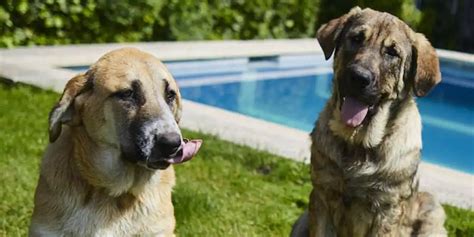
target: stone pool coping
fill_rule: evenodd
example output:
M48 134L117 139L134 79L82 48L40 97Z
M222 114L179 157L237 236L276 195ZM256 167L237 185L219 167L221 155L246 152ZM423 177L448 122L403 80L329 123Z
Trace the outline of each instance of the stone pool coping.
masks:
M135 47L151 53L155 55L162 60L179 60L265 56L287 54L323 54L315 39L296 39L294 40L263 40L241 41L212 41L124 43L35 47L31 48L25 47L13 49L0 49L0 76L7 79L61 92L67 80L73 77L77 73L60 67L90 65L106 52L121 47ZM213 134L225 140L263 150L298 161L309 162L309 152L310 142L309 135L302 131L194 102L185 100L183 116L181 126L188 129ZM425 162L420 164L420 189L431 192L437 196L440 201L465 208L474 209L474 175L469 174ZM439 57L452 61L462 61L474 64L474 55L442 50L438 50Z

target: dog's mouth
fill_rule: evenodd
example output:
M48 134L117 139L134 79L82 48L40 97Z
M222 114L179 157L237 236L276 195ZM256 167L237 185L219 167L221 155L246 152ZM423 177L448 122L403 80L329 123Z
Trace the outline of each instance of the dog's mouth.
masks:
M202 144L202 140L198 139L193 140L183 139L181 146L176 152L172 154L167 157L161 157L157 159L152 159L148 158L146 162L146 167L153 169L166 169L169 165L174 164L178 164L183 163L192 159L196 155Z
M345 96L347 97L342 97L341 101L340 112L341 119L347 126L352 127L357 127L364 123L363 122L368 120L375 112L375 104L369 104L358 99L350 96Z

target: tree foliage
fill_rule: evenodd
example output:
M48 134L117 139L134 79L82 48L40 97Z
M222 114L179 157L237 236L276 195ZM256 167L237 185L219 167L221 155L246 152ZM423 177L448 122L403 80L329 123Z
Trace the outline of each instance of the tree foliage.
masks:
M356 5L390 13L398 16L416 30L423 32L438 47L462 50L472 48L473 31L465 31L471 27L468 23L472 14L468 14L474 4L470 4L467 10L462 7L469 4L469 0L455 0L456 4L442 0L417 0L422 10L417 9L413 0L261 0L204 0L200 1L190 0L2 0L0 4L0 47L12 47L20 45L41 45L87 43L181 40L253 39L314 37L317 29L320 25L343 14ZM443 9L451 9L448 13ZM465 19L462 23L459 19Z
M309 37L314 35L314 26L317 12L318 0L261 0L255 1L233 0L208 0L202 1L186 0L44 0L5 0L0 3L0 47L11 47L19 45L33 45L87 43L118 42L166 40L196 40L284 38Z

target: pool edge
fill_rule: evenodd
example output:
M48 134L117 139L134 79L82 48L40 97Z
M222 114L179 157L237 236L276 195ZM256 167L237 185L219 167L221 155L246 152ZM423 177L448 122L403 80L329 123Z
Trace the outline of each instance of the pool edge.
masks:
M196 130L215 135L224 140L266 151L293 160L301 162L309 163L310 159L310 147L311 143L309 134L300 130L243 115L237 113L190 101L184 99L183 108L183 115L181 126L187 129ZM473 191L474 175L435 164L423 161L419 165L420 186L420 190L429 192L436 196L441 202L464 208L474 210L473 195ZM273 138L278 136L278 140Z

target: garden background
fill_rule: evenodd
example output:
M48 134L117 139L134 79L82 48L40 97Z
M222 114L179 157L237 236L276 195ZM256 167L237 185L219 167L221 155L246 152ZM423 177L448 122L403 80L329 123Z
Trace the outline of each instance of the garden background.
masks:
M416 30L425 34L435 47L474 53L474 47L474 1L470 0L247 0L206 0L202 1L188 0L19 0L2 0L0 4L0 47L11 47L27 45L44 45L115 42L204 40L304 38L314 37L318 27L333 18L338 17L357 5L391 13L401 18Z

